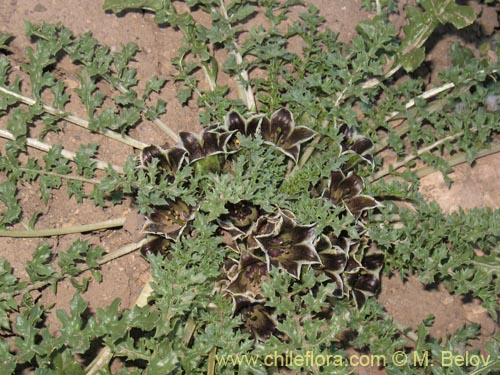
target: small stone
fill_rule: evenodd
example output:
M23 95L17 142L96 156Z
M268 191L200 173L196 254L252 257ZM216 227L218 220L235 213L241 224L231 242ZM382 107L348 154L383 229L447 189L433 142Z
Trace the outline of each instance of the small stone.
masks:
M488 36L494 34L496 27L497 29L500 25L497 16L497 12L493 11L492 11L486 7L482 12L480 19L480 23L483 33Z
M485 317L488 316L488 312L485 308L480 305L476 304L473 304L469 305L463 305L465 318L471 322L476 323L482 323Z
M39 3L37 4L36 4L33 10L35 12L43 12L47 11L47 8L43 5Z
M454 298L451 296L447 296L449 297L444 298L441 303L444 305L448 305L454 302Z

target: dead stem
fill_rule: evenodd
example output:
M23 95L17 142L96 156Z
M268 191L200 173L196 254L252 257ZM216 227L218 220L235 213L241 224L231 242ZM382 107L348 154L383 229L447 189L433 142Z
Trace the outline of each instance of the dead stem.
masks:
M249 82L249 74L246 69L242 69L236 82L238 89L238 93L241 99L252 113L256 111L256 104L253 92ZM241 66L243 62L243 58L240 52L240 48L236 40L233 40L232 42L234 49L229 52L230 54L234 56L237 64ZM223 16L228 23L228 27L231 29L230 21L225 5L224 0L220 0L220 7Z
M496 142L489 147L478 151L475 157L476 159L480 158L500 152L500 142ZM454 155L447 160L447 164L451 167L453 167L463 163L467 162L468 155L464 153L461 153ZM433 173L439 171L432 167L423 167L415 171L417 177L422 178Z
M407 110L415 106L416 100L421 99L426 100L438 95L441 93L451 89L455 87L455 83L449 83L436 87L426 91L419 95L415 98L411 99L406 103L405 108ZM394 111L383 119L386 121L389 121L394 118L402 112L400 111Z
M29 106L33 106L37 104L40 104L44 111L53 115L61 115L67 121L86 129L90 130L88 121L45 104L40 103L33 99L17 93L0 86L0 92L10 96L14 97L23 103ZM142 149L148 146L148 145L128 136L120 134L110 130L91 130L114 140L128 145L137 149Z
M45 143L33 138L27 138L26 143L29 146L34 148L45 152L49 152L53 146ZM94 159L97 168L103 170L107 169L110 165L117 173L123 174L124 172L121 166L112 165L108 163L98 160ZM61 151L61 155L70 160L73 161L75 160L76 154L73 152L64 149ZM6 130L0 128L0 137L11 140L15 140L14 135Z
M78 233L90 232L123 226L127 218L116 218L100 222L64 228L57 228L34 230L0 230L0 237L28 238L45 237L57 236Z
M419 157L425 153L430 151L444 143L448 141L451 141L463 135L463 132L462 132L443 138L424 148L419 150L416 154L410 155L405 158L399 162L392 164L387 168L376 173L369 181L372 182L376 181L388 175L392 172L404 166L411 161Z

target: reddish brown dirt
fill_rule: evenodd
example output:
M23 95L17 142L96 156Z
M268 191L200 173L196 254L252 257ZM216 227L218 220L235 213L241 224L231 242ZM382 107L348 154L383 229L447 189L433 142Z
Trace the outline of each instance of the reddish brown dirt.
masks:
M29 42L24 35L23 21L62 23L78 34L89 31L102 43L117 48L128 42L136 42L141 50L136 59L139 79L146 79L155 74L168 77L175 71L169 60L181 44L181 35L170 28L158 28L151 13L128 13L119 17L102 11L102 0L67 0L63 2L52 0L0 0L0 31L12 33L17 38L11 43L18 69L23 60L23 51ZM25 186L21 188L21 202L26 218L39 210L42 214L36 228L48 228L90 223L115 217L128 217L125 229L79 236L75 235L46 239L22 239L0 238L0 255L8 260L22 278L25 262L40 243L48 242L56 251L65 250L76 238L83 238L91 243L100 245L110 252L141 237L139 230L143 219L135 213L129 202L102 210L96 208L89 201L80 206L72 199L68 200L64 190L56 192L46 207L39 198L36 187ZM436 322L432 329L434 335L441 337L467 323L481 323L483 337L491 336L499 328L476 302L466 303L442 290L426 290L414 277L405 283L395 277L384 280L380 300L392 316L402 325L414 328L429 314L436 315ZM458 167L452 177L455 181L451 189L447 189L438 173L423 179L421 191L429 199L436 199L446 212L460 208L483 207L500 207L500 195L498 189L500 155L480 159L474 168L464 165ZM84 296L89 302L92 309L108 305L114 298L121 298L123 307L131 306L148 277L148 264L136 252L103 266L104 281L100 284L93 284ZM499 25L497 9L472 2L480 17L471 37L470 31L461 33L451 32L444 28L440 30L441 35L434 37L426 64L432 69L449 64L447 51L453 40L459 39L477 48L480 36L489 37ZM326 26L340 33L340 40L347 41L355 35L355 25L370 15L360 9L361 1L321 0L306 0L318 7L326 20ZM100 143L100 158L121 165L131 150L125 146L102 138L67 123L62 134L47 136L47 143L63 143L67 149L74 151L80 143ZM176 85L170 81L160 95L167 103L167 114L161 118L175 130L195 130L199 128L196 103L181 107L176 98ZM45 303L56 302L56 308L66 308L74 290L69 283L61 283L56 297L49 291L33 292L34 297L40 296ZM168 142L168 138L151 123L143 123L130 134L145 142L161 144ZM66 85L78 87L75 67L63 60L62 67ZM83 116L85 110L75 102L67 108ZM403 17L395 15L392 19L397 29L401 29ZM378 369L356 369L366 374L381 373ZM434 83L437 77L433 72L428 78ZM400 1L400 7L403 12L407 1ZM31 152L40 158L41 153ZM2 118L0 126L6 126Z

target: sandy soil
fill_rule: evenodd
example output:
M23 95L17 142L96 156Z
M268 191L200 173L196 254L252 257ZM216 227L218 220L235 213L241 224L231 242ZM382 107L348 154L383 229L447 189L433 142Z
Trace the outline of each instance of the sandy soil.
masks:
M169 60L181 43L181 35L169 28L158 28L151 13L129 13L119 17L102 11L102 0L0 0L0 31L13 33L17 37L11 44L18 70L23 60L23 51L30 41L24 36L23 20L35 22L60 22L69 27L77 34L90 31L103 43L117 48L128 42L136 42L141 49L136 64L139 78L147 78L155 74L168 77L175 71ZM64 190L56 192L46 207L38 198L38 190L32 186L21 187L22 205L26 218L38 211L43 213L36 226L46 228L90 223L115 217L127 217L125 229L80 236L73 235L47 239L20 239L0 238L0 255L10 261L18 274L22 275L24 264L38 244L47 242L55 249L66 249L78 236L111 251L140 238L141 217L136 214L130 203L101 210L96 209L90 201L78 206L73 199L68 200ZM403 325L415 328L429 314L436 315L436 322L432 329L433 334L441 337L467 323L481 323L483 337L490 337L499 328L476 301L465 302L441 289L427 291L414 277L405 283L395 277L384 280L380 300L392 316ZM500 196L498 190L500 155L480 159L474 169L464 164L458 167L452 177L456 181L449 191L438 173L423 179L421 191L429 199L436 199L445 211L484 206L500 208ZM132 305L148 276L148 263L136 253L117 260L103 267L104 283L91 285L84 297L89 301L92 309L110 304L113 299L120 297L124 307ZM480 38L489 35L499 26L497 9L473 3L480 17L471 37L470 32L456 33L443 27L431 43L430 53L426 62L429 69L449 64L447 52L452 41L459 38L476 47ZM306 2L315 4L326 18L328 27L340 34L340 40L347 41L355 34L355 25L369 15L360 9L360 1L324 0L307 0ZM125 146L90 133L67 123L60 135L48 135L46 142L54 144L63 142L66 148L73 151L81 143L100 143L100 158L120 164L131 151ZM161 118L175 130L194 130L199 128L197 108L194 103L182 108L175 97L176 85L170 81L161 94L167 104L167 114ZM40 297L45 303L56 302L56 308L65 308L74 291L69 283L61 283L56 297L49 290L33 293L33 297ZM131 135L145 142L161 144L169 141L152 123L143 123ZM77 87L78 83L75 67L63 60L61 69L67 85ZM73 102L67 109L84 116L84 108ZM394 15L393 22L400 29L402 25L402 18ZM364 373L382 373L375 369L362 369ZM400 1L402 10L408 1ZM433 81L437 78L431 74L428 78ZM0 125L5 127L3 118Z

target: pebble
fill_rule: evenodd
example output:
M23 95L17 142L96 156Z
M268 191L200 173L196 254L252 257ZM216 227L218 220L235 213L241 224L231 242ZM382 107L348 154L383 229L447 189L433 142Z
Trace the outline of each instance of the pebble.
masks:
M47 11L47 8L43 5L39 3L38 4L37 3L33 9L34 12L43 12Z

